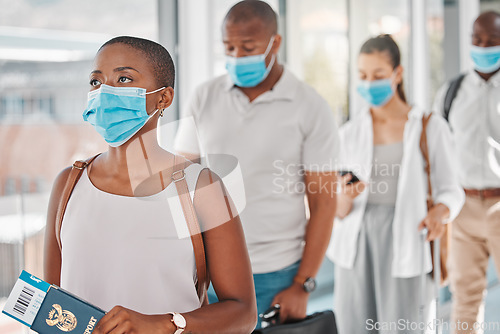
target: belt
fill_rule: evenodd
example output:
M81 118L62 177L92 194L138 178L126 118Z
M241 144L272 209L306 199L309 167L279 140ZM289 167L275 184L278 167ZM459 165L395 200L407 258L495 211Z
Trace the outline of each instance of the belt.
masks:
M480 189L482 190L476 189L464 189L466 195L468 196L472 196L476 197L485 198L500 197L500 188L491 188L487 189Z

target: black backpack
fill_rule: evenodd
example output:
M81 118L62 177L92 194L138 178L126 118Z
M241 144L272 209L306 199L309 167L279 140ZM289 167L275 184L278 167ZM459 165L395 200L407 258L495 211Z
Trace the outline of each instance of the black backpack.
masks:
M457 94L461 84L466 74L461 74L456 78L452 80L445 96L444 103L444 118L445 118L448 123L449 121L449 116L451 109L452 104Z

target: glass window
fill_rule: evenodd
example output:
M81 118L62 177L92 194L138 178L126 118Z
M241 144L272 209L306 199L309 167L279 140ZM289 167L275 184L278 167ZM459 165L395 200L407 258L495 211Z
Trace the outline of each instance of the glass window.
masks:
M348 27L347 1L311 0L313 1L287 1L287 32L289 37L287 41L287 64L294 73L317 90L320 95L328 102L340 125L347 117L349 66L349 45L347 37Z
M430 80L429 93L430 101L434 101L435 95L437 91L443 83L445 79L445 73L443 60L444 58L444 49L443 45L445 32L444 21L444 3L440 0L427 0L428 18L427 24L428 28L430 67Z
M0 173L0 184L4 184L7 178L19 179L24 174L34 179L41 178L50 183L61 169L71 164L75 158L83 158L105 148L103 140L90 128L84 124L81 115L87 103L88 77L96 51L103 42L116 35L131 35L154 39L158 37L157 0L140 1L126 0L103 1L95 0L84 1L70 0L22 0L13 2L0 0L0 47L0 121L1 133L0 160L8 162ZM50 161L35 169L30 161ZM18 150L6 149L14 146L20 146Z
M491 11L495 11L500 13L500 0L480 0L480 12Z
M42 276L43 232L49 191L56 175L75 160L88 157L106 149L105 141L91 127L83 122L82 113L87 104L88 78L96 52L101 44L115 35L131 35L156 40L158 36L158 25L157 0L85 0L20 0L16 1L0 0L0 108L0 268L0 308L2 308L2 298L7 296L22 267L38 276ZM11 334L25 332L10 322L7 329L0 320L0 333Z

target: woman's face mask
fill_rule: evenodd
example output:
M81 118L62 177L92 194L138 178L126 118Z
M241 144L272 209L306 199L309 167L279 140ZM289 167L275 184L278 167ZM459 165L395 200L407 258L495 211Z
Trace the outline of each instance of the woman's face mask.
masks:
M110 146L115 147L121 146L138 132L154 114L148 115L146 109L146 95L163 90L165 86L152 92L146 92L146 89L134 87L115 87L101 84L99 89L89 92L88 97L88 105L83 114L83 119L91 124Z
M268 75L275 61L275 55L273 54L270 64L266 68L265 60L272 47L275 38L273 35L264 54L241 57L226 56L226 68L230 77L234 83L236 85L240 87L254 87L261 83Z
M395 94L395 88L393 88L393 81L394 75L390 76L392 78L370 81L362 80L359 84L357 88L358 93L371 105L377 107L381 107L387 104Z

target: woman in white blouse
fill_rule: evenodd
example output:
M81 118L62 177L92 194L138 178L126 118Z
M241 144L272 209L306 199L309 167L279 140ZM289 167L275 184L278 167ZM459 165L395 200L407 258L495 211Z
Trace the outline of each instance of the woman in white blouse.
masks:
M446 122L439 116L432 116L427 127L434 205L428 212L426 207L427 186L424 160L419 147L424 111L409 105L406 100L403 87L403 69L401 65L399 47L389 35L382 35L369 40L362 46L358 60L360 84L357 91L371 105L341 128L342 144L339 169L351 171L361 180L353 184L349 173L341 179L342 190L338 200L337 217L334 227L333 236L328 255L336 263L335 298L339 332L346 333L383 332L387 329L394 333L408 333L419 318L419 300L431 301L432 291L421 291L419 277L422 272L430 273L432 269L429 242L443 235L446 223L456 217L463 205L464 195L456 177L453 147L450 132ZM427 242L423 243L420 232L424 228L428 229ZM420 267L424 255L425 268Z

